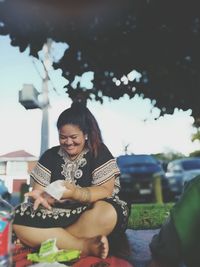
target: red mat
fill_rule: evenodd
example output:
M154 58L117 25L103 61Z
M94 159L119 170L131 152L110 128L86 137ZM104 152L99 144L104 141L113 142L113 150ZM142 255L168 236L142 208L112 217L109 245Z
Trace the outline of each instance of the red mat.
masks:
M22 246L21 244L17 244L14 246L12 259L15 267L26 267L31 265L32 263L31 261L27 260L27 254L35 252L35 250L31 248Z
M97 257L91 256L87 256L89 257L84 257L80 259L70 266L75 267L134 267L132 264L125 260L121 258L113 256L107 257L106 259L102 259ZM33 249L28 247L25 247L20 244L16 244L13 250L13 262L15 267L27 267L33 264L30 260L27 260L27 254L32 253L37 251Z
M91 256L86 257L82 258L72 265L72 267L135 267L127 261L123 259L113 256L107 257L106 259L102 259L97 257Z

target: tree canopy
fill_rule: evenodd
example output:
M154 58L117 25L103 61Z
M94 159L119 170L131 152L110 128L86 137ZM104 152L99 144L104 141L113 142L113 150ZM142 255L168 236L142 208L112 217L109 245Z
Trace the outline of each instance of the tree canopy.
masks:
M135 94L152 99L153 105L161 109L161 113L173 113L175 107L185 110L191 109L197 125L200 125L200 109L198 93L200 88L200 13L197 0L71 0L0 0L0 35L10 35L11 45L16 46L23 52L29 46L31 55L38 57L38 52L49 37L58 42L66 42L69 46L60 62L54 64L54 68L62 68L63 76L72 82L75 76L88 71L94 71L94 87L86 91L82 88L75 89L69 84L66 89L69 96L73 98L76 94L82 92L88 97L95 96L96 101L102 101L103 96L108 96L114 99L118 99L126 93L131 99ZM140 78L127 80L127 76L133 69L142 74Z

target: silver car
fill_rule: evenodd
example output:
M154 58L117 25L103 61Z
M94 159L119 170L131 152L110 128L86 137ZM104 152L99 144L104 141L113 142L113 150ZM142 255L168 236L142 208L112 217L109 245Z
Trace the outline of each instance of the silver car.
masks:
M182 194L184 187L185 184L192 179L198 175L200 175L200 157L184 157L186 158L177 159L170 162L169 162L167 166L166 177L168 180L170 188L171 193L175 198L180 196Z

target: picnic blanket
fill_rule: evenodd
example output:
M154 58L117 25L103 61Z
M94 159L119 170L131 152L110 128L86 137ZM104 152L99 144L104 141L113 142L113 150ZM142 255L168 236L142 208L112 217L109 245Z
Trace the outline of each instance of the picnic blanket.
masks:
M31 265L33 263L27 259L27 255L30 253L34 252L35 250L31 248L22 246L21 244L15 244L13 249L12 258L13 263L14 267L26 267Z
M151 253L149 247L149 243L150 243L153 236L157 233L158 233L159 229L138 230L133 230L129 229L126 232L126 234L128 239L130 250L130 254L128 258L127 259L136 267L147 267L149 264L151 260Z
M133 267L147 267L151 259L151 255L149 247L149 244L151 240L153 235L157 233L160 229L140 230L135 230L129 229L126 231L126 235L129 247L129 252L124 254L124 257L118 254L111 256L115 256L123 259L128 261ZM33 252L33 249L28 248L22 248L16 246L16 247L13 254L13 261L15 265L13 266L18 267L25 267L30 266L33 264L32 262L27 260L27 254ZM68 264L65 266L69 266L69 262ZM81 266L82 265L77 265L77 266ZM112 260L112 258L109 259ZM77 263L78 264L78 260Z
M134 267L133 265L126 260L123 259L118 257L112 256L110 256L105 259L97 258L99 257L87 256L89 257L85 257L79 260L71 266L74 267Z

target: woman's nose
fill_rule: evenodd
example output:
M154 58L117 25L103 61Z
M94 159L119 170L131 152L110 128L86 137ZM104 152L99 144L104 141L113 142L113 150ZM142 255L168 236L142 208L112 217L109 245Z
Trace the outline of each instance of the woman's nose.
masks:
M72 143L72 139L70 138L66 138L65 142L63 142L67 145L73 144Z

